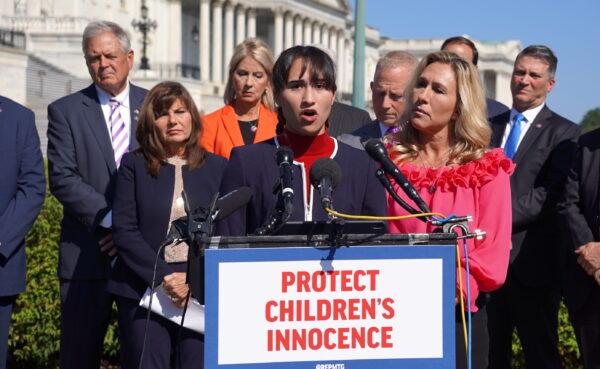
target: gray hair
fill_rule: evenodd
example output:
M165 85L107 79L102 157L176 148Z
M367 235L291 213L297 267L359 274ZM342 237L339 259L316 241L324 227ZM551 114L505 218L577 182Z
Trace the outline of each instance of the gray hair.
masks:
M544 45L530 45L524 49L518 54L516 58L515 63L521 58L525 56L531 57L540 60L548 65L548 71L550 78L554 78L556 72L558 60L556 56L552 50L548 47Z
M375 77L377 76L378 72L384 69L405 68L414 69L419 61L410 53L405 51L394 50L387 53L381 58L378 60L375 71Z
M82 49L84 54L86 54L88 44L89 40L101 34L106 33L112 33L119 41L123 50L126 54L131 49L131 45L129 37L126 31L122 27L115 23L110 21L93 21L88 24L84 30L83 34L82 45Z

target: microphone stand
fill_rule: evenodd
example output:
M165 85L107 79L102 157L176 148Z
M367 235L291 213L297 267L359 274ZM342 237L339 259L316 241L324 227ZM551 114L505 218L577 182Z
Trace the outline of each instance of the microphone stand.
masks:
M278 180L273 187L273 194L277 194L277 200L276 205L267 221L265 222L263 226L257 229L254 234L257 235L269 235L275 233L285 225L291 216L293 209L293 196L283 196L281 190L281 184Z
M390 181L386 174L384 170L380 168L376 172L376 176L380 182L393 199L402 207L411 214L417 214L422 213L415 209L407 203L394 191ZM427 223L427 219L421 217L417 217L421 221Z

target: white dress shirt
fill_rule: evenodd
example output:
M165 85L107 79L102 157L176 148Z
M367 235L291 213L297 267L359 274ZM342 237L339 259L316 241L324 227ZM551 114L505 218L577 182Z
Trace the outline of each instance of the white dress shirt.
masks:
M523 138L530 127L532 123L545 105L545 102L534 108L525 111L521 113L525 118L521 124L521 129L520 136L518 141L517 148L520 144ZM513 107L510 112L510 119L508 124L507 124L503 135L501 147L504 149L509 136L511 130L514 125L515 116L519 114Z

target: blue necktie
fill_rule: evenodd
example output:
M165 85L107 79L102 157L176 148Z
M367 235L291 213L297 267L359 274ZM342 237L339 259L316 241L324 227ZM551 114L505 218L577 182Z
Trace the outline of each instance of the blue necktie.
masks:
M522 128L522 122L526 120L524 116L520 113L514 117L514 123L512 128L510 132L504 148L505 154L508 158L512 159L517 150Z

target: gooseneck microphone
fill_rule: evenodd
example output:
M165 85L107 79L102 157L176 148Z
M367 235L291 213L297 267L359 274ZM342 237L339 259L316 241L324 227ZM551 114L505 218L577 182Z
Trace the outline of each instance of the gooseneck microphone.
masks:
M276 150L275 159L279 169L279 182L275 185L281 194L284 206L284 213L289 216L292 212L293 208L293 200L294 196L293 185L293 175L292 166L294 155L292 150L286 146L281 146ZM287 222L287 219L283 220Z
M383 170L391 176L407 195L423 212L428 213L431 211L419 195L415 189L391 160L385 147L381 140L373 138L375 139L369 139L365 146L366 152L375 160L380 163Z
M333 203L332 195L333 191L342 178L342 172L340 166L336 161L330 158L321 158L314 162L310 170L310 180L312 185L319 190L321 200L321 204L324 209L332 209L332 201Z

